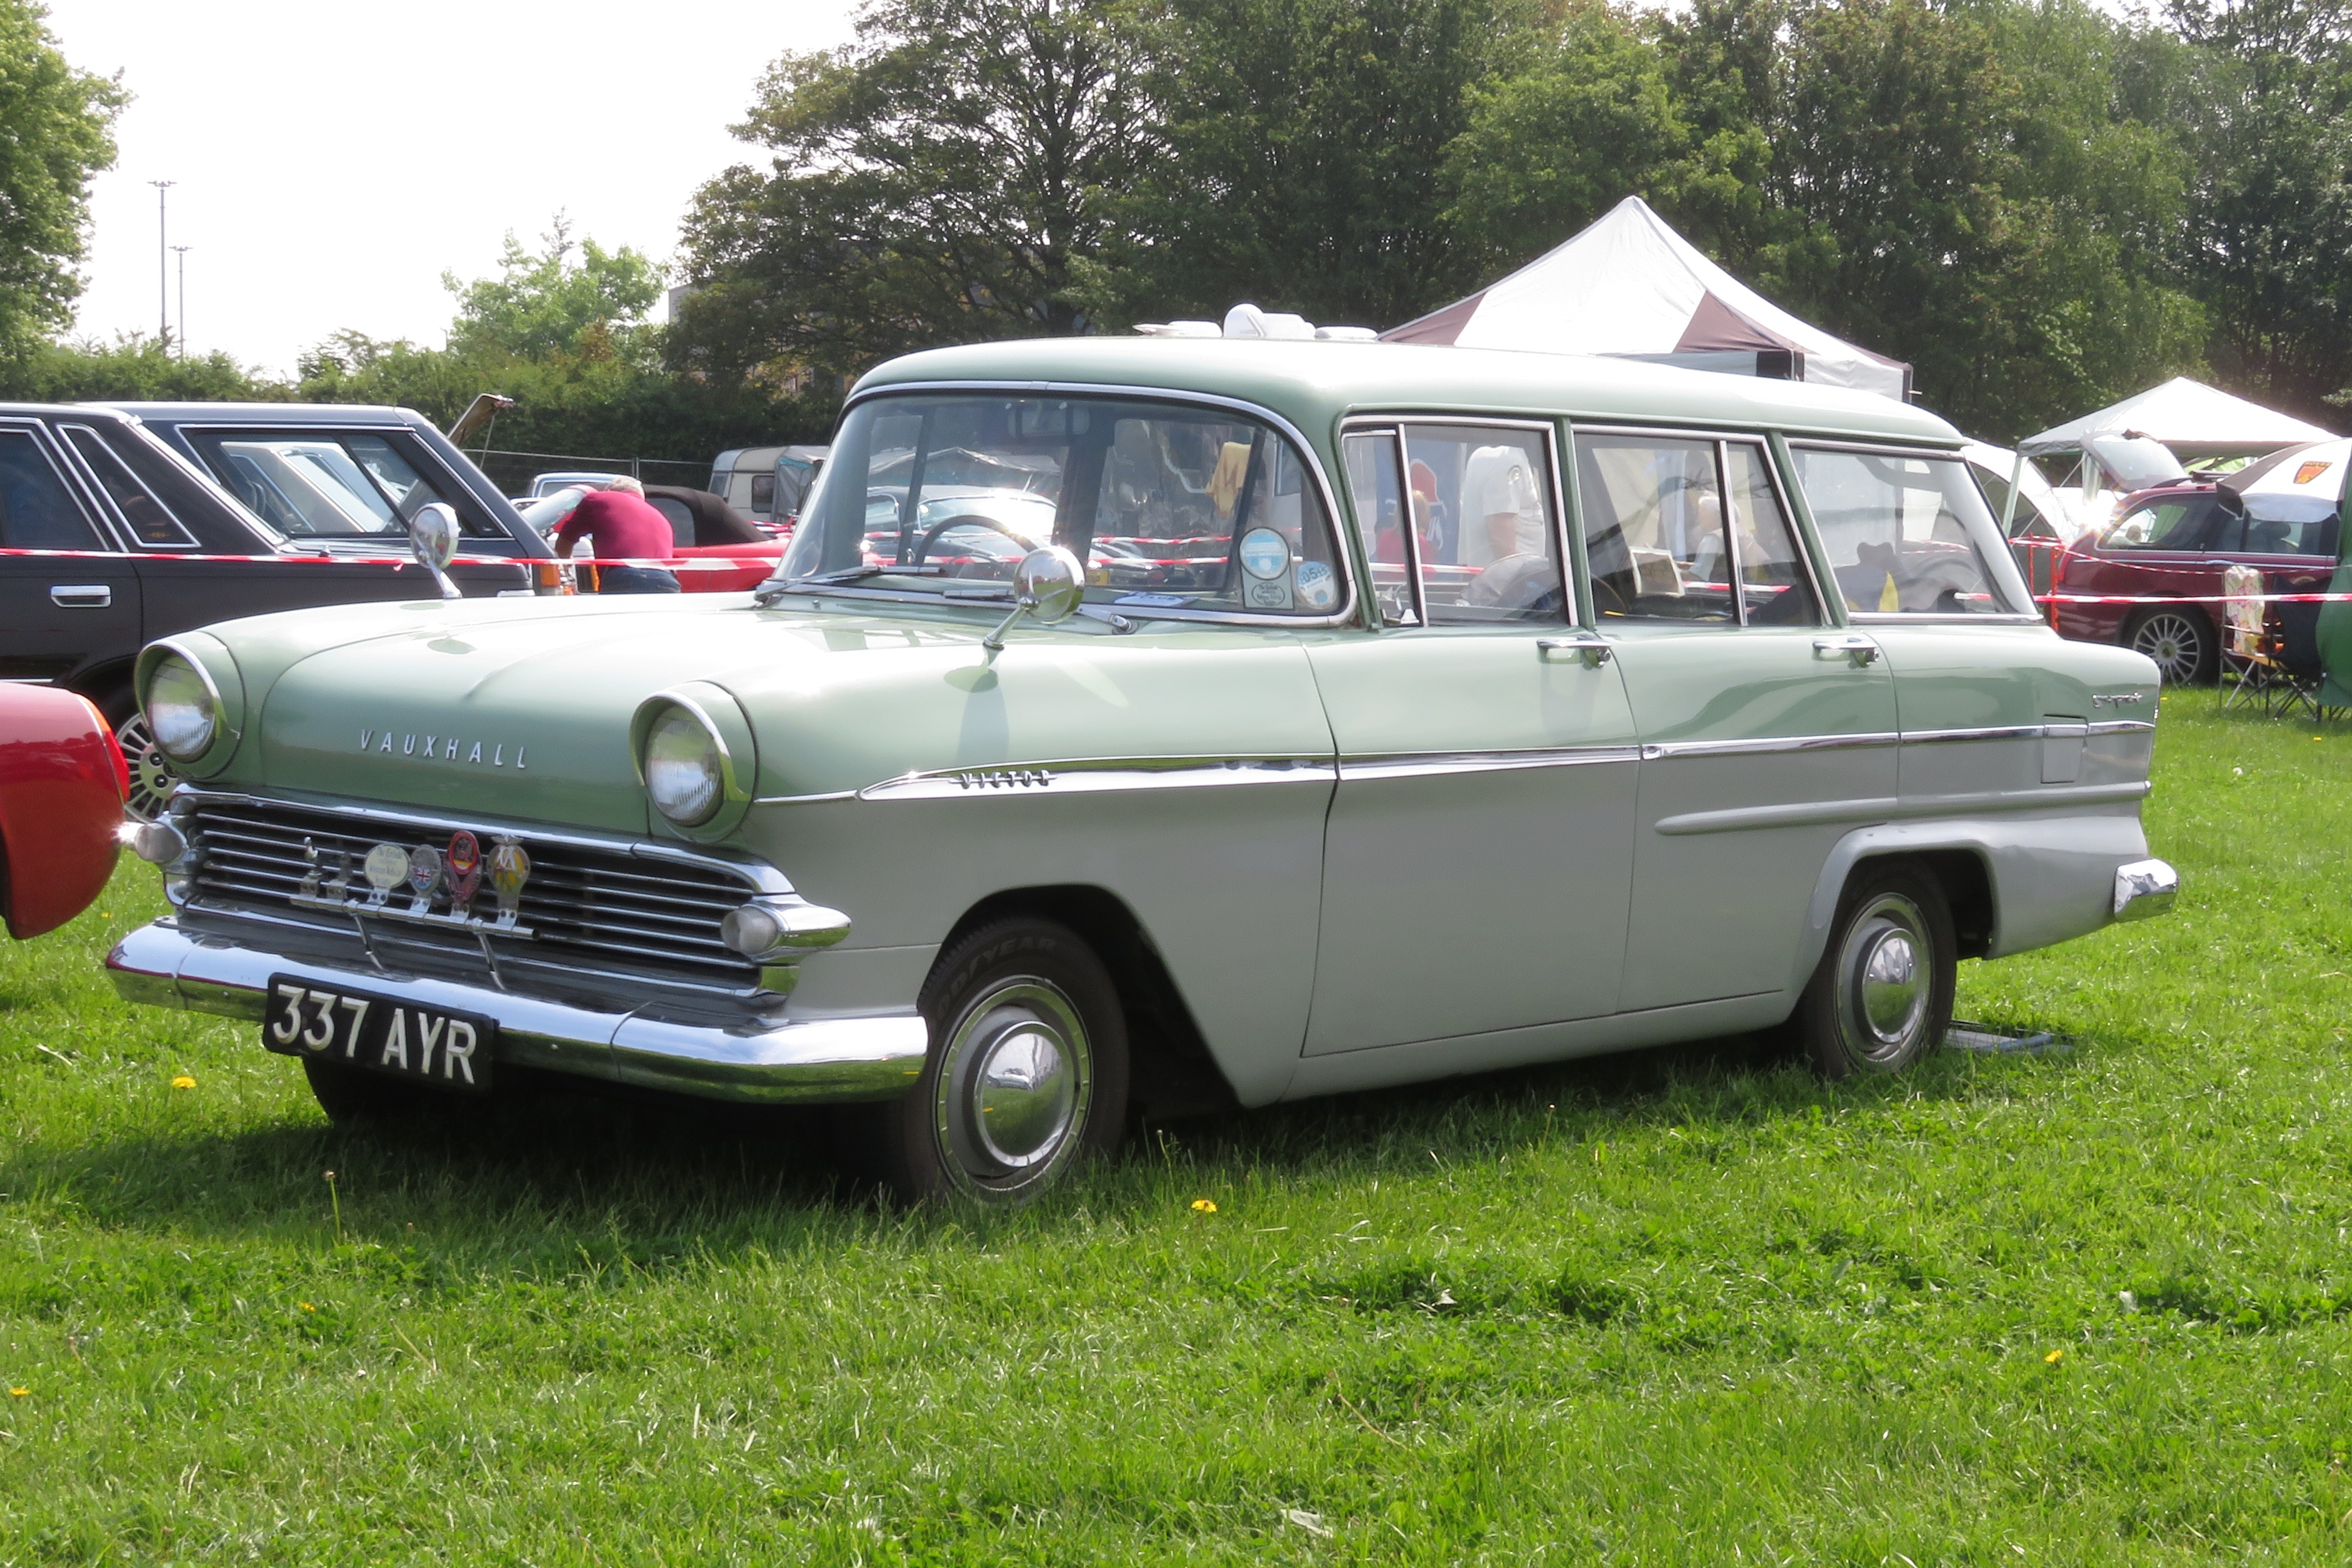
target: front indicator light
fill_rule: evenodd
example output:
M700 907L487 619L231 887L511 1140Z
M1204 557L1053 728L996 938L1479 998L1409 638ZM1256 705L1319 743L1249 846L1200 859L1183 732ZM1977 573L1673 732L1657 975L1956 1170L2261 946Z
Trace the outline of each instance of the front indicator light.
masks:
M151 734L158 747L175 761L191 762L202 757L212 746L219 728L218 705L209 683L189 660L175 653L158 660L150 677L143 704Z
M723 800L724 761L718 738L695 715L674 706L655 721L646 737L642 768L650 800L668 821L690 828L710 820Z
M720 940L730 949L749 958L789 963L843 940L852 925L847 915L793 898L751 902L730 912L721 921Z

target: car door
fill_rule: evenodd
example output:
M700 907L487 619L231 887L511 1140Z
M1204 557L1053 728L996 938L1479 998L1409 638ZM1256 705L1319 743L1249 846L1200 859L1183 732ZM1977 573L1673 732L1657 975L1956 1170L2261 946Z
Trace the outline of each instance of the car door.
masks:
M1568 587L1553 429L1528 423L1402 420L1352 426L1343 440L1356 515L1386 622L1376 634L1336 633L1309 644L1308 655L1337 743L1340 774L1328 819L1321 925L1306 1052L1313 1056L1606 1015L1614 1009L1624 931L1638 749L1622 684L1596 635L1576 627Z
M1792 443L1791 469L1856 632L1869 635L1883 649L1897 689L1902 735L1899 793L1908 815L1945 814L1990 803L2004 793L2071 781L2087 713L2046 713L2041 629L2025 583L1999 538L1997 525L1955 454ZM2074 744L2045 748L2046 732Z
M1857 824L1891 816L1895 807L1897 719L1894 685L1872 638L1843 627L1829 612L1766 444L1760 437L1580 427L1575 434L1578 507L1600 627L1613 644L1643 746L1627 946L1619 1008L1631 1011L1782 992L1821 869L1837 840Z
M142 641L140 582L118 538L93 514L38 423L0 423L0 551L72 552L0 555L0 679L70 683L111 704Z

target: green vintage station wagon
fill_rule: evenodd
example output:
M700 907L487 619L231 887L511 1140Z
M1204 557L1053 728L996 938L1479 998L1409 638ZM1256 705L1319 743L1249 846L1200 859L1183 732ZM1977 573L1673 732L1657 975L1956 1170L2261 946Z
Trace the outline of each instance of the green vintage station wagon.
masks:
M889 362L857 385L778 576L752 594L370 604L235 621L149 647L138 677L150 724L184 781L141 851L162 864L173 915L127 936L108 961L126 997L257 1020L262 1046L299 1059L330 1114L424 1108L542 1071L731 1100L838 1103L849 1141L905 1194L1015 1201L1115 1141L1132 1107L1247 1106L1785 1024L1831 1074L1898 1070L1939 1042L1959 960L2035 949L2169 906L2178 879L2148 853L2140 821L2158 708L2155 666L2125 649L2063 642L2040 621L1945 422L1872 395L1609 361L1362 343L1085 339L943 350Z

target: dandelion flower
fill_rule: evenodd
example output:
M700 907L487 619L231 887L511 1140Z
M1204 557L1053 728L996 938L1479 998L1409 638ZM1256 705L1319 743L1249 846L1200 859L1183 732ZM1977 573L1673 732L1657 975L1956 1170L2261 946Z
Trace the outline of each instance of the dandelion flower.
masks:
M195 1081L192 1075L181 1074L173 1077L171 1081L171 1087L176 1090L189 1090L195 1087Z
M299 1310L305 1312L315 1312L316 1309L312 1302L305 1301L298 1302Z
M323 1179L331 1184L336 1180L336 1171L330 1169L323 1172Z
M8 1391L11 1397L20 1398L28 1396L30 1388L23 1386L11 1386Z
M2055 1364L2062 1360L2064 1354L2063 1348L2054 1349L2044 1357L2045 1364Z
M1203 1213L1217 1213L1217 1206L1213 1200L1203 1197L1193 1199L1190 1207L1193 1211Z

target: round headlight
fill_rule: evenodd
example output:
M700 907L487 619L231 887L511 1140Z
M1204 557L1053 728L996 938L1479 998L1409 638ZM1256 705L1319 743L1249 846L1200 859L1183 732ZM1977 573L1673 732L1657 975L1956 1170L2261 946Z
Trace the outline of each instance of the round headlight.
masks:
M171 758L186 763L201 758L212 746L219 728L219 713L211 685L189 660L174 652L156 662L147 685L143 705L151 733L157 746Z
M713 817L722 800L724 764L718 739L697 716L684 709L671 706L656 719L647 733L642 767L649 797L665 817L681 826L693 827Z

